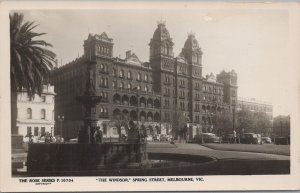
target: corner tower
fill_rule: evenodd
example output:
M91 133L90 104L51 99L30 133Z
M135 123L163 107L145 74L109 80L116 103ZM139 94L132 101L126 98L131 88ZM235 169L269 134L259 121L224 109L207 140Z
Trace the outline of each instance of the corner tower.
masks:
M104 31L101 35L95 34L96 35L89 34L88 39L84 41L84 55L85 57L90 59L95 60L96 56L109 57L109 58L113 57L113 39L108 37L106 33Z
M195 35L191 33L192 34L189 34L187 39L182 50L182 53L186 60L188 64L192 65L191 74L193 77L202 78L202 57L203 53L200 48L198 42L195 37Z
M164 86L161 86L164 80L167 79L173 80L174 66L174 61L173 46L174 44L166 27L166 23L162 21L158 22L158 23L157 27L149 44L150 48L150 64L153 70L153 91L157 92L161 92L164 88L161 88ZM167 91L168 93L173 91Z

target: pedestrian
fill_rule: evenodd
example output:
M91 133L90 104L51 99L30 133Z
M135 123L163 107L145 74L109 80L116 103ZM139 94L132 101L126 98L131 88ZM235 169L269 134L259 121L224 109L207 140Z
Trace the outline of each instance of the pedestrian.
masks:
M95 143L102 143L103 135L102 131L101 131L100 127L97 127L97 128L94 134L94 139Z
M236 143L236 139L237 135L235 129L233 132L234 143Z

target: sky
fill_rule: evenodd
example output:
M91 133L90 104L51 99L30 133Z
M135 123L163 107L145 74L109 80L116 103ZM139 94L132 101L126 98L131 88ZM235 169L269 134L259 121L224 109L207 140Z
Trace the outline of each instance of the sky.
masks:
M89 33L96 34L106 33L114 42L114 56L124 58L126 50L131 50L144 62L149 60L149 43L157 26L157 21L164 20L167 28L174 43L174 56L178 56L189 33L194 33L203 52L203 76L212 72L216 74L223 70L228 71L234 69L238 75L238 97L252 98L273 103L273 116L281 114L286 115L290 113L286 104L289 92L287 86L289 78L287 73L289 57L288 45L289 37L289 15L287 11L278 9L274 10L248 10L228 9L224 10L184 9L173 10L163 9L157 10L153 9L149 10L31 10L21 11L25 16L25 20L34 21L39 25L35 31L48 33L43 38L53 45L53 50L57 55L59 63L63 65L75 59L83 54L83 41L87 38Z

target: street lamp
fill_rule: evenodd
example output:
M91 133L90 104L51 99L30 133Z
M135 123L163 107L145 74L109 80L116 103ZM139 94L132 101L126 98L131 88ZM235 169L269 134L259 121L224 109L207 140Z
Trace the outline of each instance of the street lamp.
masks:
M139 130L139 91L140 87L135 87L132 89L136 91L137 103L137 126Z
M62 128L63 124L62 126L64 119L64 115L58 115L58 118L57 116L59 123L60 121L60 126L59 133L58 134L62 136Z
M235 114L236 102L234 99L233 104L233 131L234 143L236 143L236 138L235 123Z

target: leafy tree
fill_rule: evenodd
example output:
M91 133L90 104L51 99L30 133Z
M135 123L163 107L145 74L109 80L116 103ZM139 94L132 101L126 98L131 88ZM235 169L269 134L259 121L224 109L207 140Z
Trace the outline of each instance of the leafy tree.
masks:
M172 135L175 136L180 136L182 139L185 135L186 137L187 130L187 126L188 118L182 113L184 112L177 111L173 113L173 119L171 123L172 127Z
M253 113L251 111L247 110L240 110L242 111L238 111L236 115L237 123L237 127L236 127L239 133L242 133L244 129L245 132L254 132L253 129L254 128Z
M55 61L55 54L51 51L44 48L48 47L52 47L52 45L43 40L36 40L36 38L45 34L46 33L37 33L33 31L37 26L34 22L24 21L24 15L17 13L13 13L9 15L10 21L10 59L11 63L10 67L11 75L10 73L11 87L11 127L12 133L17 133L16 127L17 109L17 92L22 90L27 92L30 98L37 94L41 95L43 87L43 84L47 82L49 77L50 71Z
M214 117L214 124L215 128L213 129L218 133L216 134L222 135L226 134L233 133L233 118L231 113L227 112L222 112L224 113L217 113Z
M271 121L269 119L268 115L266 113L262 112L255 112L253 118L254 116L254 129L255 133L259 133L265 135L269 135L270 133L271 125Z
M266 113L262 112L252 112L248 110L242 110L237 113L237 128L241 133L243 128L245 132L261 133L259 134L269 135L270 133L271 126L271 122L268 115Z
M111 121L112 125L114 125L117 129L119 137L119 142L121 139L121 128L124 127L126 131L127 135L128 133L129 121L128 117L124 117L121 119L118 117L114 117Z

